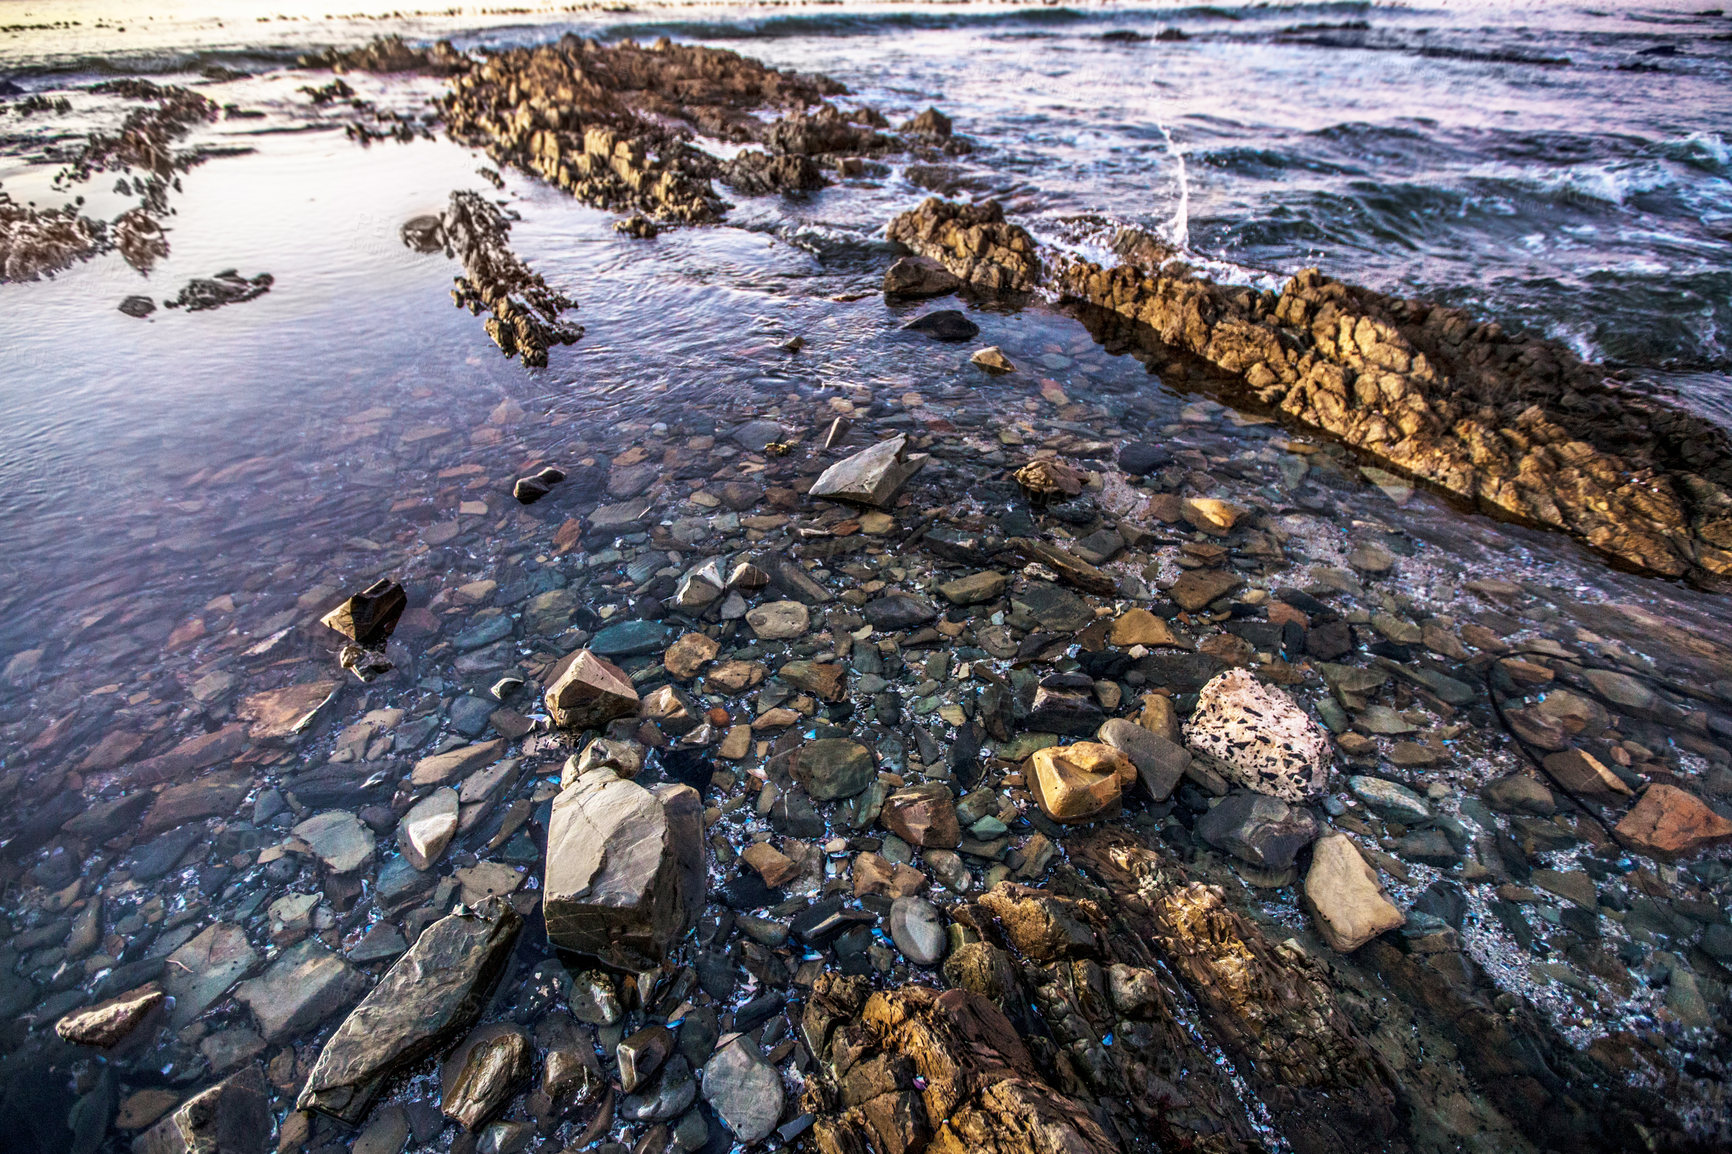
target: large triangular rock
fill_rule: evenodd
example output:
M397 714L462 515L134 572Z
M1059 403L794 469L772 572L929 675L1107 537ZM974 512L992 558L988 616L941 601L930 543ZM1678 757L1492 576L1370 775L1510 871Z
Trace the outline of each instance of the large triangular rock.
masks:
M324 1112L352 1126L361 1121L386 1079L398 1069L432 1055L473 1026L510 957L523 920L510 905L494 900L477 912L452 914L429 926L365 999L350 1013L323 1048L299 1097L296 1108Z
M831 465L811 487L808 495L875 507L885 507L892 501L909 479L919 472L929 458L927 454L907 453L907 435L900 434Z
M543 913L552 944L621 969L640 970L660 964L670 946L694 926L706 900L700 795L688 785L661 784L647 789L604 768L583 774L555 799L548 830Z
M579 650L565 661L545 693L545 702L555 725L572 728L598 728L617 718L634 716L638 712L639 698L628 675L610 662L586 650Z

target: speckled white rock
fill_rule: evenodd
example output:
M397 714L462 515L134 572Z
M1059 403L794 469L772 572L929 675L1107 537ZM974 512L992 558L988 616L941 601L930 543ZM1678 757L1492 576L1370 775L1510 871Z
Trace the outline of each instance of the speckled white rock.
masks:
M1249 789L1296 803L1310 801L1321 795L1327 784L1331 756L1329 738L1285 692L1262 684L1247 670L1233 669L1214 677L1201 691L1198 707L1183 729L1188 747L1226 778Z

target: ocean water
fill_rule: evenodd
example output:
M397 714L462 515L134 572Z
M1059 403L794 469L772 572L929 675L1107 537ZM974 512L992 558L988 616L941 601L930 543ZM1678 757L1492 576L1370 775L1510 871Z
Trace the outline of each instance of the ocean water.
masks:
M836 413L895 412L909 426L1025 451L1055 429L1084 440L1164 439L1275 506L1311 500L1309 556L1342 556L1361 539L1405 541L1403 589L1447 611L1464 575L1513 577L1553 592L1598 629L1594 606L1614 600L1682 630L1722 637L1732 616L1719 595L1609 569L1582 545L1339 469L1311 469L1314 441L1217 403L1197 381L1144 364L1110 324L1041 299L1020 310L960 304L1025 372L987 378L958 349L900 329L927 306L884 302L885 223L929 195L997 199L1047 246L1095 254L1119 224L1157 230L1218 278L1273 286L1304 266L1391 292L1434 297L1559 341L1732 427L1732 18L1698 0L1670 4L1478 3L546 5L327 15L320 0L133 5L110 0L13 3L0 19L0 188L18 202L68 203L110 220L139 199L116 171L68 182L61 173L89 133L112 131L136 104L91 86L121 75L189 86L231 110L174 144L200 156L168 190L167 255L145 273L108 254L34 282L0 285L0 854L30 814L13 792L73 769L89 793L130 784L92 748L112 730L149 755L234 719L232 697L287 678L342 677L313 607L391 573L455 623L466 583L497 580L517 597L561 565L592 589L609 566L662 565L643 542L550 558L574 485L527 509L511 500L511 480L548 462L585 468L649 443L681 483L740 465L728 431L758 417L799 419L808 445ZM633 240L614 231L615 218L439 135L361 144L343 131L353 110L308 98L331 74L296 67L298 54L392 34L480 49L539 43L566 34L703 43L838 79L894 123L936 105L975 148L940 165L889 158L889 172L793 198L737 196L724 224ZM537 370L501 357L477 318L450 303L454 261L403 246L401 223L442 209L455 189L495 198L515 217L511 247L577 304L585 335ZM528 630L496 667L397 645L395 679L346 691L368 704L407 708L427 749L455 700L482 693L530 647ZM121 313L125 297L171 298L187 281L228 269L275 278L261 298L207 312ZM416 119L444 87L439 79L350 75L344 79L379 107ZM1625 1002L1584 1018L1553 989L1547 1013L1580 1046L1624 1024ZM72 1085L44 1061L46 1133L59 1140ZM178 930L201 908L195 885L158 881ZM59 731L83 769L34 756L27 743ZM131 1077L190 1085L198 1071L138 1061ZM10 970L0 976L0 1052L19 1009ZM682 532L713 512L671 497ZM305 754L256 750L270 776ZM1532 975L1512 962L1504 986L1535 994ZM615 582L604 609L621 609L636 578ZM225 836L263 838L245 811ZM1623 644L1634 627L1608 612L1605 629ZM115 894L130 911L150 887ZM48 1003L78 994L74 973Z
M1307 265L1388 291L1436 297L1553 337L1732 424L1732 19L1688 3L1598 9L1575 4L957 5L674 6L325 17L315 5L129 6L90 2L11 6L0 48L0 190L45 206L83 196L86 212L109 219L136 201L105 172L82 184L55 180L88 131L111 130L134 104L89 91L101 79L138 74L187 85L244 114L197 126L177 147L206 153L169 194L168 255L145 276L110 254L37 282L0 285L0 504L1 652L67 645L71 626L122 591L165 630L224 590L390 529L391 510L411 498L438 504L439 472L488 450L462 441L504 399L545 417L525 459L605 445L608 424L649 405L676 417L683 399L725 406L779 381L808 390L907 380L922 369L884 336L896 318L870 295L888 258L882 225L927 194L998 199L1045 243L1089 252L1119 223L1153 227L1222 277L1269 284ZM403 248L397 226L465 187L492 194L481 155L440 138L361 145L343 135L344 106L315 107L301 89L329 77L294 67L297 53L392 33L483 49L539 42L571 31L608 39L669 37L731 48L778 66L827 72L895 121L936 104L976 146L968 155L794 198L739 198L724 227L675 231L646 246L614 235L611 217L508 171L502 197L520 218L513 244L550 281L576 298L587 336L537 371L500 358L475 319L446 303L452 262ZM266 297L212 312L124 316L115 306L134 292L166 299L188 280L230 268L276 278ZM439 80L349 76L363 96L411 117L423 114ZM795 366L775 347L794 334L821 350ZM30 95L66 99L67 112L24 110Z

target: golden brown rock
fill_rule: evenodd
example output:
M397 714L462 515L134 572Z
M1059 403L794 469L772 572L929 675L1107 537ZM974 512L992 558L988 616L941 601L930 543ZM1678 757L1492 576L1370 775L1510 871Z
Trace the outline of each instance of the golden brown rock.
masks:
M1108 812L1119 802L1124 788L1136 780L1136 769L1130 759L1112 747L1097 742L1079 742L1066 746L1055 746L1036 751L1026 763L1028 783L1038 805L1049 818L1062 822L1084 822Z
M887 230L888 238L922 256L938 261L958 277L982 289L1001 294L1032 291L1039 279L1041 268L1032 236L1023 228L1005 222L1001 205L992 201L971 205L960 205L934 197L893 219Z
M663 655L663 665L672 677L682 681L688 681L695 677L705 664L714 659L721 648L716 640L704 634L695 632L682 635Z
M100 1048L112 1048L122 1043L162 1007L166 1000L164 992L155 985L148 985L93 1007L69 1014L56 1022L55 1031L66 1042Z
M1133 608L1125 612L1113 621L1108 640L1113 646L1126 647L1139 645L1147 647L1184 647L1184 642L1176 636L1167 622L1145 609Z

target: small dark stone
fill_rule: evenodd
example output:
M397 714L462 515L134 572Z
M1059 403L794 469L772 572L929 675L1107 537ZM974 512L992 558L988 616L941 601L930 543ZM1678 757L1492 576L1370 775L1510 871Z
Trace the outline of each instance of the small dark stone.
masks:
M1157 469L1172 463L1173 457L1170 451L1164 447L1149 443L1130 443L1121 447L1118 456L1119 465L1124 472L1137 476L1143 476Z
M969 341L979 334L979 327L957 310L939 310L926 314L904 326L905 330L922 332L939 341L957 343Z
M156 311L156 304L150 297L141 295L128 295L118 307L121 312L131 317L142 318L150 315Z

